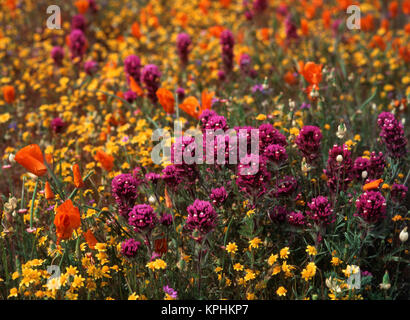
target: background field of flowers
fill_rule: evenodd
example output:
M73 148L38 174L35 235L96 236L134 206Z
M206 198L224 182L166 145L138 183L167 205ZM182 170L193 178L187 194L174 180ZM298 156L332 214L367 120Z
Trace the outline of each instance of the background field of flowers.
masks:
M64 1L30 0L0 0L0 159L0 299L386 299L408 299L410 279L408 233L410 202L408 189L410 170L408 147L410 112L410 1L297 0L86 0ZM232 129L259 130L259 169L256 175L243 175L240 170L249 165L173 164L177 145L186 151L196 152L192 139L172 138L172 157L160 165L152 162L151 153L157 142L151 140L154 129L173 130L176 119L182 123L183 130ZM61 29L47 29L47 6L58 5L61 9ZM359 5L361 16L360 29L351 30L346 27L348 6ZM223 151L227 159L231 151L227 143Z

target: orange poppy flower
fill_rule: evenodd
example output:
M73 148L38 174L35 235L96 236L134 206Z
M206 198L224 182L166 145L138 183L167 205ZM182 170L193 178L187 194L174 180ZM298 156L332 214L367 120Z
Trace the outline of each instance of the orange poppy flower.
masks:
M289 71L284 75L284 79L287 84L292 85L293 85L297 83L297 79L296 78L291 71Z
M139 96L141 96L143 95L143 91L142 89L134 79L133 77L128 77L128 78L130 82L130 89L134 92Z
M167 188L165 188L165 195L164 193L166 207L168 208L172 208L172 202L168 192Z
M73 230L74 230L80 227L81 223L80 213L78 208L74 206L70 199L64 202L64 203L57 207L57 213L54 220L54 223L56 227L56 233L59 241L62 239L68 239L71 237Z
M210 1L208 0L201 0L199 4L199 7L203 14L206 15L208 14L208 11L211 5Z
M178 107L189 115L197 119L199 116L201 108L200 104L197 98L192 96L188 96L190 97L185 98L183 102Z
M98 241L95 237L92 231L90 229L83 233L83 235L88 245L91 249L94 249L96 244L98 243Z
M374 35L370 44L370 47L373 48L378 48L383 51L386 49L386 44L383 39L380 35Z
M209 33L214 37L219 38L221 34L224 29L224 27L222 26L213 26L208 29Z
M108 172L112 170L114 165L114 157L108 154L101 150L98 150L95 156L95 160L99 162L103 168L104 170L108 171Z
M10 104L14 102L15 98L15 90L13 86L7 85L2 88L4 100L8 103Z
M45 189L44 191L46 200L53 200L55 196L52 190L49 182L47 181L45 185Z
M389 12L392 18L395 18L398 14L398 9L399 5L398 1L393 1L389 3L389 8L388 6Z
M363 190L366 191L370 190L377 189L379 186L383 181L383 179L377 179L379 180L374 180L368 183L363 186Z
M307 36L309 33L309 29L308 22L307 20L302 18L301 21L301 31L304 36Z
M52 164L53 162L53 155L49 153L46 153L45 155L45 159L47 163Z
M205 89L206 90L202 91L201 98L202 110L209 109L211 109L212 103L212 99L214 96L214 92L210 92L210 93Z
M331 11L329 10L324 10L322 13L322 18L323 24L326 29L329 29L331 25Z
M16 2L18 1L14 0L7 0L6 2L6 6L8 7L10 11L15 11L17 7L17 3Z
M408 34L410 34L410 23L406 24L404 27L404 31Z
M89 7L89 1L87 0L79 0L74 3L79 13L82 14L86 13Z
M230 6L231 0L219 0L220 3L222 7L227 8Z
M167 252L168 248L167 243L167 239L165 238L160 238L162 239L158 239L154 240L154 249L156 253L161 254L165 254Z
M80 169L78 164L74 164L72 169L73 171L74 184L76 188L80 188L84 186L84 183L81 174Z
M261 38L265 41L269 41L269 30L270 32L269 28L262 28L261 30L260 28L260 32Z
M38 176L42 176L46 174L47 170L46 166L44 164L43 154L42 153L39 146L37 144L33 144L23 148L16 153L15 157L15 161L24 167L28 171Z
M406 62L410 62L410 46L404 47L406 46L401 46L399 49L399 54L402 59Z
M135 38L139 39L141 38L141 34L140 29L138 22L134 22L131 27L131 32L132 34Z
M384 19L381 21L381 25L380 28L386 30L390 29L389 28L389 23L388 19Z
M361 18L360 22L361 26L361 29L364 31L370 31L374 29L374 19L373 15L370 14L366 16Z
M165 111L165 112L169 114L173 114L174 112L174 110L175 100L173 95L172 92L164 88L159 88L156 93L156 94L158 98L159 102Z
M410 15L410 0L404 0L402 4L402 10L404 14Z
M318 65L312 62L307 62L303 67L303 75L307 82L312 85L317 85L321 82L322 78L322 65Z

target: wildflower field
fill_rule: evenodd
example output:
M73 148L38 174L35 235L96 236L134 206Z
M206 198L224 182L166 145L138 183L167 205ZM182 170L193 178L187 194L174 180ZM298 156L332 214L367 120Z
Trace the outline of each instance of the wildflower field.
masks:
M187 299L268 300L409 300L410 277L408 232L410 203L409 185L410 61L410 1L297 0L0 0L0 299L25 300L183 300Z

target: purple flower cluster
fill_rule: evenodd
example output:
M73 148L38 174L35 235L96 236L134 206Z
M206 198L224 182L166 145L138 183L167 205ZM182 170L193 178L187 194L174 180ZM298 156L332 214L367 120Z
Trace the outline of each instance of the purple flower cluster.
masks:
M265 11L268 7L268 1L266 0L254 0L253 3L253 9L255 13L261 13Z
M64 50L62 47L58 46L54 46L52 50L51 51L51 56L54 62L57 66L61 66L62 65L62 61L64 57Z
M269 144L265 149L263 155L267 160L274 163L279 166L281 164L287 161L288 157L287 152L286 154L286 149L280 145L276 144Z
M343 147L337 146L339 145L334 145L329 151L329 156L326 168L324 172L328 179L327 184L330 189L334 192L338 190L341 191L345 191L352 180L353 176L352 171L353 164L352 163L351 154L346 145L343 145Z
M118 175L113 179L111 184L112 188L112 195L118 206L119 210L119 214L128 220L129 213L134 205L136 200L138 196L138 188L141 182L131 174L126 173Z
M135 239L130 238L121 243L121 254L128 258L132 258L136 256L137 252L140 247L141 243L140 242L135 240Z
M236 183L240 191L244 192L252 196L259 197L266 193L271 176L270 172L267 169L266 163L263 158L253 154L249 154L247 160L250 161L246 164L240 163L237 167L237 176Z
M360 196L356 201L356 206L357 210L355 214L357 216L359 216L369 223L376 223L380 221L385 218L386 210L386 201L380 192L376 191L367 191Z
M289 213L288 212L285 206L276 205L268 214L269 219L274 222L278 223L282 223L286 221Z
M260 149L264 151L266 147L272 144L276 144L281 146L286 148L287 144L286 137L275 128L274 128L272 124L268 123L266 123L259 126L259 133Z
M306 217L304 216L302 212L295 212L293 211L289 213L287 217L287 222L291 225L296 226L298 226L296 227L305 225L306 221Z
M141 71L141 62L139 57L135 55L129 55L124 61L124 67L127 78L131 77L138 83L140 83Z
M399 203L404 202L405 199L408 191L408 187L404 186L406 185L398 184L394 183L391 188L391 197L394 202Z
M370 179L378 179L383 175L385 166L386 166L386 161L384 156L382 152L379 152L377 155L376 152L372 152L370 156L369 176Z
M188 55L190 51L191 40L190 36L186 33L179 33L177 37L177 51L180 59L183 66L186 66L188 62Z
M85 36L82 30L78 29L73 29L75 30L72 30L69 36L69 46L71 54L71 59L82 58L85 53L87 45L87 41Z
M299 134L296 139L295 142L303 156L305 157L307 162L311 163L319 157L320 153L320 147L322 136L321 129L315 126L306 125L301 129Z
M317 197L312 199L312 200L308 205L309 209L306 213L310 218L319 224L322 224L327 225L333 223L335 220L335 216L333 213L333 208L332 210L331 205L329 202L328 198L327 198L323 196L319 196Z
M292 194L297 190L298 184L297 179L292 176L284 176L284 177L278 180L276 184L276 186L273 192L274 196L277 197L284 196L288 196Z
M65 128L66 124L60 117L55 117L51 122L51 127L54 132L58 134L59 133L63 132L64 128Z
M137 99L137 95L134 91L130 90L127 90L128 91L124 92L124 95L123 96L125 100L131 104Z
M380 136L388 151L390 156L394 158L399 158L403 156L407 153L407 139L405 138L404 131L402 123L398 121L392 113L388 112L383 112L378 116L377 123L381 131Z
M357 157L359 158L356 158L353 165L352 172L356 179L366 181L366 179L369 175L370 161L370 159L362 157Z
M185 224L185 227L187 230L199 232L200 235L205 235L210 232L215 228L216 224L217 214L210 202L196 199L192 205L188 206L187 210L188 214Z
M211 190L211 192L210 199L211 199L213 204L216 205L220 205L224 203L227 198L227 193L224 187L219 187L221 188L215 188Z
M84 70L86 73L86 74L91 76L92 75L96 73L98 69L98 65L97 62L93 61L94 60L89 60L84 63Z
M160 224L161 224L165 226L170 226L173 222L173 216L170 214L163 214L160 219Z
M84 16L80 14L79 14L72 17L71 25L71 29L73 30L78 29L84 32L85 32L86 26L86 22Z
M168 294L171 298L176 299L177 299L178 295L177 291L167 285L168 286L164 286L163 289L164 293Z
M286 18L285 22L285 26L286 36L287 40L296 39L300 38L299 37L297 33L297 28L290 16Z
M143 82L145 87L148 92L148 98L153 102L151 103L156 103L158 99L156 95L156 91L159 89L160 85L161 72L160 72L158 67L156 65L152 64L148 64L143 68L141 76L141 81Z
M239 63L241 72L245 75L251 77L251 78L255 78L257 74L256 70L252 68L251 58L248 54L244 53L242 53L240 57Z
M141 204L134 206L129 215L128 221L129 225L133 226L137 232L148 232L152 230L158 222L158 219L156 214L151 206L146 204Z
M227 29L226 29L221 33L220 37L220 41L222 48L222 59L225 72L229 73L230 72L232 71L233 67L234 51L233 53L234 44L235 42L234 37L231 31Z

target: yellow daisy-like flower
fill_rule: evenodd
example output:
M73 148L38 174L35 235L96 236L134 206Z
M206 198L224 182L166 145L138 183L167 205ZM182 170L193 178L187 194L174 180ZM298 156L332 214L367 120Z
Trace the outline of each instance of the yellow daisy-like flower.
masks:
M282 268L281 269L281 265L278 264L276 265L275 265L272 271L272 275L276 275L276 274L280 273L280 272Z
M237 264L233 265L233 267L235 271L242 271L244 270L244 266L239 263L235 263Z
M156 270L165 269L167 266L166 262L164 260L160 259L156 259L155 261L148 262L146 266L152 270Z
M336 257L332 257L331 262L331 263L333 266L337 266L341 264L343 261L340 259Z
M223 270L222 269L221 267L216 267L214 270L215 273L218 273Z
M276 294L279 296L286 296L287 290L282 286L281 286L277 289Z
M249 241L249 246L250 250L252 248L257 248L255 249L259 248L259 244L263 243L262 242L260 238L256 237L250 240Z
M273 255L272 253L271 255L268 259L268 264L271 266L276 262L278 258L278 254Z
M18 292L17 288L12 288L11 290L10 288L10 293L8 297L8 298L13 297L17 297L18 293Z
M235 242L229 242L227 246L226 245L226 250L228 253L235 254L238 249L238 247Z
M247 272L244 278L246 280L244 281L249 281L254 279L256 278L256 274L251 270L247 270Z
M315 276L317 268L314 262L310 262L306 267L306 268L302 270L301 275L304 280L307 281Z
M279 253L280 254L280 258L283 259L287 259L290 253L289 247L285 247L281 249Z
M306 251L309 255L314 256L317 254L317 251L315 247L313 246L308 245L306 249Z

